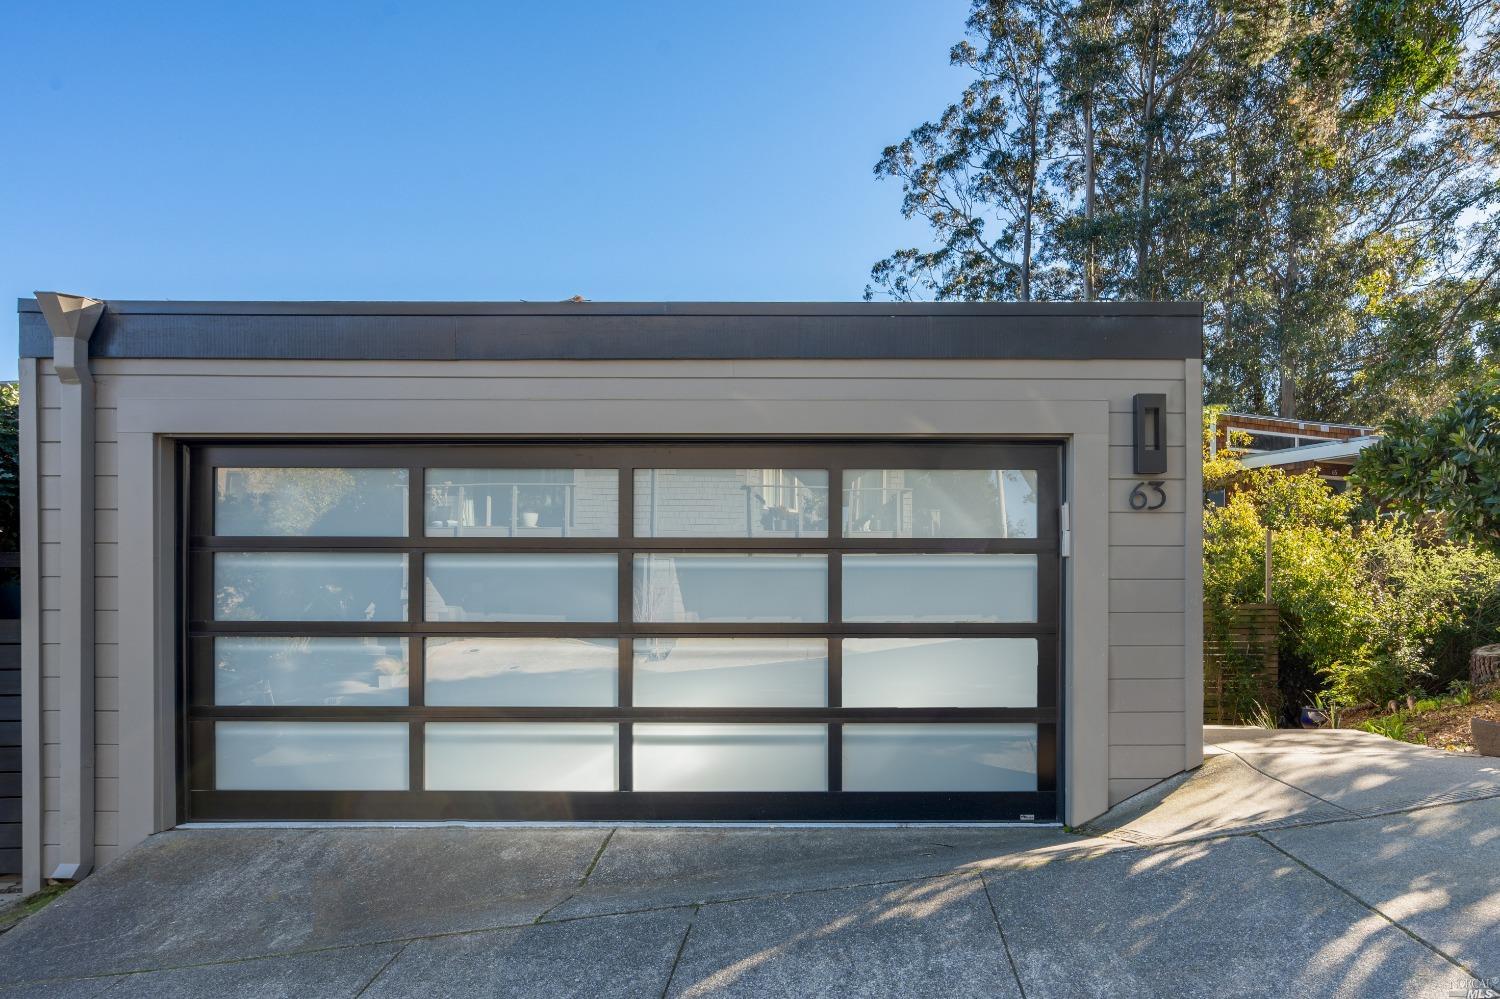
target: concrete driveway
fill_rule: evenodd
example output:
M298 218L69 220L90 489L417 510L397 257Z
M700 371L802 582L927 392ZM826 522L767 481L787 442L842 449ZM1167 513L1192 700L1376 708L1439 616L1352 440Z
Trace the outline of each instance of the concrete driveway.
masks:
M1213 754L1201 770L1138 795L1083 834L1039 828L612 828L193 829L162 833L0 938L0 997L262 996L1026 996L1447 996L1482 975L1500 976L1500 770L1494 760L1454 757L1358 733L1284 733L1215 728Z

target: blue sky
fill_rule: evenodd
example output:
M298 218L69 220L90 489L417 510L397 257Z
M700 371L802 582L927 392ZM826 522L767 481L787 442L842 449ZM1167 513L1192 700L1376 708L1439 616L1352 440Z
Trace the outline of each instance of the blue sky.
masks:
M9 120L0 174L0 378L15 377L16 323L10 302L39 288L123 299L526 299L831 300L859 298L873 261L922 234L899 216L899 187L871 176L879 151L957 96L965 77L946 63L947 48L961 36L966 0L715 3L573 3L165 4L6 4L0 96Z

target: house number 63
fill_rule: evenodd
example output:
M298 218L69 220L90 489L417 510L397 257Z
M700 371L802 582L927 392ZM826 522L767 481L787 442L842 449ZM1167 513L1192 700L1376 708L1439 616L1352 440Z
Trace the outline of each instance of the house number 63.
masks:
M1156 510L1161 508L1166 504L1167 498L1163 488L1164 484L1163 480L1152 480L1137 483L1130 493L1129 500L1131 509L1136 511L1145 510Z

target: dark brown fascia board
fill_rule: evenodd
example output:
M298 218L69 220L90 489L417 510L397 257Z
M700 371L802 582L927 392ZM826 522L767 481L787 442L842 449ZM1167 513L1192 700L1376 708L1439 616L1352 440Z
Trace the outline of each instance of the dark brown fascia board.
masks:
M124 315L427 316L534 316L538 315L687 316L1142 316L1203 317L1201 302L1007 302L985 303L951 302L672 302L390 301L229 301L123 300L106 302L109 311ZM18 312L35 312L41 309L34 298L18 299Z
M1201 357L1201 303L673 303L156 302L108 302L89 351L96 357L350 360L729 359L1024 359L1176 359ZM19 301L22 357L51 357L52 341L34 299Z

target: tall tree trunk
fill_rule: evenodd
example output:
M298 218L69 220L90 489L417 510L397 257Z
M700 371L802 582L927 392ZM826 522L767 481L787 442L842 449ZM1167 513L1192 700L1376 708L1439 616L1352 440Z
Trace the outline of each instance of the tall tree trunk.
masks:
M1149 212L1151 197L1152 148L1154 139L1154 120L1156 111L1158 66L1161 32L1160 19L1153 14L1150 30L1150 45L1140 122L1140 130L1142 147L1139 168L1136 247L1136 293L1139 300L1150 298L1147 286L1147 271L1149 248Z
M1292 342L1297 323L1296 297L1300 266L1297 218L1303 192L1299 177L1294 177L1287 207L1283 272L1278 293L1278 415L1287 418L1296 418L1296 390Z
M1021 302L1029 302L1031 298L1030 279L1031 281L1033 232L1031 198L1028 202L1025 221L1023 225L1023 244L1021 274L1019 293Z
M1096 258L1096 244L1094 230L1096 207L1096 163L1093 116L1093 94L1086 95L1082 103L1082 113L1084 148L1085 188L1085 218L1088 229L1088 237L1085 249L1084 272L1084 296L1087 301L1094 301L1097 293L1095 276Z
M1234 329L1236 309L1241 285L1243 264L1242 249L1237 239L1231 237L1230 242L1231 263L1228 290L1224 304L1224 314L1222 343L1232 350L1234 342ZM1238 164L1235 147L1232 140L1228 144L1228 189L1232 198L1238 196ZM1232 118L1226 128L1226 134L1233 134L1234 122Z
M1033 247L1033 235L1039 158L1038 111L1034 104L1028 104L1028 145L1029 163L1026 175L1026 188L1022 226L1022 257L1020 281L1020 300L1028 303L1031 299L1031 286Z

